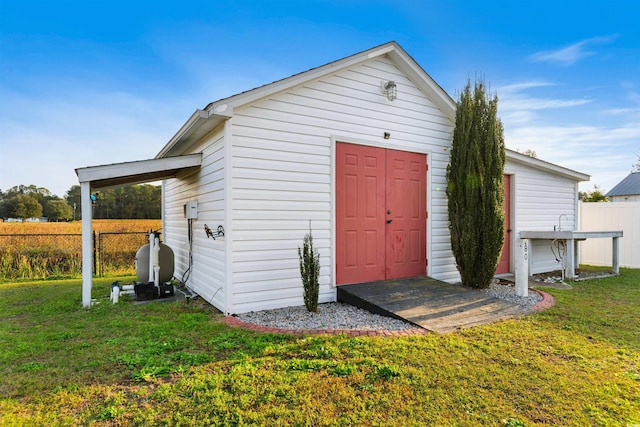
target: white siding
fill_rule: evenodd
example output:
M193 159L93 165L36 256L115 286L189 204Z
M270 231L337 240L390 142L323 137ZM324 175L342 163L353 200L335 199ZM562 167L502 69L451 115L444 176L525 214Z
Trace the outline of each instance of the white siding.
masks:
M192 253L193 267L185 283L203 298L222 311L225 307L225 260L226 246L225 237L207 238L204 228L204 223L215 231L219 225L225 226L225 214L224 144L221 131L205 137L198 145L191 148L192 153L203 152L202 166L199 171L164 181L164 241L174 250L176 267L175 278L182 279L188 267L189 257L188 230L188 221L184 218L183 205L190 200L198 200L198 218L192 221L193 236Z
M611 196L608 198L610 202L640 202L640 195L628 195L624 196Z
M562 229L576 231L577 182L572 179L541 171L530 166L517 162L507 162L505 173L513 175L514 202L513 223L514 237L519 239L519 232L524 230L531 231L550 231L559 225L559 216L565 214L562 218ZM551 240L534 240L531 245L530 268L530 273L534 274L556 270L561 268L561 264L557 261L551 249Z
M183 218L182 206L189 200L199 200L199 216L193 223L193 268L187 284L205 299L226 313L236 313L303 304L297 251L311 223L315 245L321 256L320 302L335 301L335 230L334 220L335 144L339 141L427 154L428 169L427 182L427 241L428 275L452 283L460 279L450 247L446 194L446 172L454 123L385 56L311 81L242 107L234 107L233 117L188 150L204 153L201 171L165 182L165 240L176 252L176 278L185 272L188 264L187 220ZM575 228L576 181L537 170L525 163L507 161L507 173L513 174L513 236L521 230L552 230L561 213L569 217L563 221L563 228ZM558 267L546 243L534 244L532 272L552 270ZM380 91L381 81L394 80L398 87L398 99L390 103ZM203 228L205 223L214 230L220 225L225 226L226 237L207 240ZM391 133L388 141L383 138L385 132Z
M452 122L386 59L377 59L349 70L307 83L234 112L233 124L231 202L233 207L234 229L228 232L227 238L232 240L232 275L233 289L232 306L228 310L235 313L278 307L303 304L297 250L311 223L315 246L319 249L321 259L320 302L334 301L336 297L333 252L333 185L335 141L362 143L390 148L427 153L430 165L429 180L430 229L431 245L430 274L436 278L456 280L457 275L448 244L445 192L445 175L452 130ZM380 91L381 80L396 80L399 94L396 101L390 103ZM390 132L391 138L384 141L383 132Z
M427 231L428 256L429 264L428 275L435 278L452 283L459 282L460 277L451 248L451 239L449 231L448 208L448 203L446 195L446 171L449 160L449 150L444 151L441 147L430 154L431 159L428 188L429 188L428 201L429 205L428 210L431 227Z

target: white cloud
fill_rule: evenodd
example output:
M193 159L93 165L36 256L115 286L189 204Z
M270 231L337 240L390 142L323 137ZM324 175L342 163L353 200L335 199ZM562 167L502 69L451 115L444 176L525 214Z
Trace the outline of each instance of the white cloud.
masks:
M617 35L610 35L612 36L596 37L583 40L558 50L536 52L528 58L533 62L548 62L555 63L566 66L571 65L584 58L590 56L595 55L595 50L589 50L589 48L595 45L601 45L610 43L617 38Z
M591 182L580 185L586 188L597 184L606 190L610 189L629 172L635 158L632 154L637 151L640 138L640 124L635 123L618 127L580 126L516 126L509 128L505 128L505 139L508 148L523 151L529 149L536 151L538 158L592 175Z
M534 121L537 117L536 111L554 109L569 108L591 103L592 99L566 99L543 97L534 97L524 92L529 89L549 87L556 86L552 83L543 81L529 81L505 86L498 88L500 116L505 123L525 123Z
M563 108L574 107L590 103L593 100L587 99L570 99L566 100L549 98L535 98L524 95L520 96L515 96L511 98L503 99L502 104L502 109L509 111L517 111L540 110Z
M613 109L605 110L602 112L606 114L617 115L639 115L640 113L640 108L616 108L618 109Z
M567 99L551 96L535 96L530 92L543 92L560 93L555 84L547 81L531 80L505 86L498 89L500 114L505 127L505 140L508 148L521 151L534 150L540 159L561 165L591 175L591 182L581 184L581 188L591 188L595 183L605 190L609 190L629 173L640 145L640 110L636 106L604 109L600 110L599 103L589 99ZM590 104L586 109L574 110L574 107ZM628 92L634 93L632 87L627 87ZM595 124L595 118L603 119ZM586 117L594 119L588 123Z
M154 157L187 117L188 109L181 108L180 101L172 103L161 103L122 92L102 92L75 87L71 94L63 98L57 93L47 97L21 95L4 91L9 98L0 120L0 127L4 130L0 142L0 189L4 190L20 184L42 186L62 197L71 186L78 183L74 168L142 159ZM29 111L28 120L23 116L22 111Z

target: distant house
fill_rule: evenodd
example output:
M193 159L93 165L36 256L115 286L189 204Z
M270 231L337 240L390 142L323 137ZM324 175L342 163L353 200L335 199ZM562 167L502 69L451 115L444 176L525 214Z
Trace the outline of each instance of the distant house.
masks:
M210 104L194 113L153 159L76 169L82 190L83 236L83 305L91 305L91 190L163 179L163 241L175 251L176 278L185 278L187 286L225 313L237 313L303 304L297 250L311 222L315 245L321 253L320 302L336 301L337 285L426 275L448 282L460 281L451 249L447 212L446 177L455 122L456 102L394 41ZM589 179L589 175L508 150L505 170L506 216L505 245L497 273L513 273L521 230L577 229L578 183ZM548 241L538 240L531 244L530 270L533 274L560 268Z
M605 195L609 200L611 202L619 202L640 201L640 171L631 173L614 187Z

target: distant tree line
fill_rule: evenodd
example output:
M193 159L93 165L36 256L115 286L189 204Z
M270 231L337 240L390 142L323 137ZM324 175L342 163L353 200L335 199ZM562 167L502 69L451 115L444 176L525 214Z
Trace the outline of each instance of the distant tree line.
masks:
M0 218L17 218L24 221L30 218L46 217L50 221L63 221L78 220L82 218L81 207L81 192L79 184L72 186L67 192L64 198L58 197L43 187L19 185L4 192L0 189ZM93 203L93 218L100 219L161 219L161 187L147 184L126 186L93 193L96 199Z

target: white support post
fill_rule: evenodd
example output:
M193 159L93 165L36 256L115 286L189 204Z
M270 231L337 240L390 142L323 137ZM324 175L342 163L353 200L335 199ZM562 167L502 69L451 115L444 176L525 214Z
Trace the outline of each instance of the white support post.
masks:
M91 306L92 281L93 269L92 223L92 210L91 189L90 182L81 182L81 202L82 224L82 305L86 308Z
M573 279L575 278L575 239L569 239L565 241L566 245L566 249L565 262L566 270L565 272L566 278Z
M517 252L515 272L516 280L516 295L522 297L528 297L529 269L529 257L530 239L520 239L517 245Z
M620 261L619 254L619 237L613 237L612 240L612 267L613 271L615 274L619 274Z

